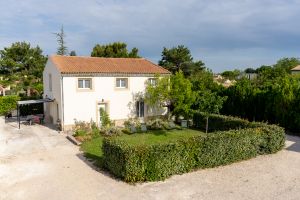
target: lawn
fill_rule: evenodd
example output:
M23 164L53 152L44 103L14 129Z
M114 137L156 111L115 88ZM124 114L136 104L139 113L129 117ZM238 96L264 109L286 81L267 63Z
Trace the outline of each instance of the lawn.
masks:
M195 130L189 129L186 129L182 130L168 130L170 131L162 130L157 130L149 131L146 133L138 133L130 135L124 134L118 136L118 140L121 140L126 142L131 145L149 145L157 143L164 143L171 142L177 140L181 138L185 138L195 136L200 134L204 134L205 133ZM95 165L99 167L102 167L103 154L102 149L103 136L99 136L85 142L81 145L81 149L84 153L86 157L92 161L95 161Z

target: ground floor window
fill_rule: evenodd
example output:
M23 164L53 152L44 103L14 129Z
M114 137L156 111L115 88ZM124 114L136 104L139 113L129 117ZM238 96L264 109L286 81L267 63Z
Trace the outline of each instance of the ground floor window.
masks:
M140 100L141 101L137 101L136 104L136 113L137 117L144 117L144 101Z

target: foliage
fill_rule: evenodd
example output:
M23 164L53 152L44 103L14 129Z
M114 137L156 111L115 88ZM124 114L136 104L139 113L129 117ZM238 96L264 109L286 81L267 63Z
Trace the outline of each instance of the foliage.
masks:
M131 135L126 136L126 140L121 137L117 137L105 138L103 144L104 164L107 169L116 176L128 182L151 181L163 180L171 175L184 173L199 168L206 168L229 164L235 162L251 158L261 154L274 153L283 148L285 139L284 130L278 126L263 124L256 128L250 128L238 130L231 130L223 132L217 132L206 135L199 133L199 135L190 135L185 133L186 129L182 131L181 137L175 138L168 141L144 143L142 138L147 137L147 134Z
M77 56L77 55L75 50L73 50L70 52L70 56Z
M66 46L65 37L66 37L63 26L62 26L59 33L52 33L56 36L58 44L57 53L57 55L67 55L68 49Z
M173 73L174 74L177 72L181 71L183 72L185 76L189 76L194 73L200 71L204 69L204 63L201 61L194 61L190 51L188 48L183 45L179 45L179 46L168 49L164 47L162 53L162 58L159 62L159 65L167 69Z
M122 42L115 42L113 43L112 43L105 45L96 44L91 53L91 56L94 57L105 57L124 58L137 58L141 57L138 55L138 50L137 48L133 48L130 52L127 50L127 44Z
M146 88L145 100L149 106L154 106L160 105L167 106L169 111L171 115L175 115L176 117L183 116L186 118L190 118L192 115L191 105L194 103L195 98L195 94L192 90L192 84L188 79L184 77L183 72L179 71L170 77L163 77L157 79L157 84L155 85L148 84Z
M74 128L73 126L74 136L75 136L77 140L81 141L81 142L90 140L95 137L98 137L100 133L99 129L98 128L95 123L91 120L89 123L84 121L79 121L75 119L74 122Z
M221 74L222 76L230 80L236 80L237 78L241 73L239 70L235 70L231 71L225 71L222 73Z
M296 75L290 75L286 73L281 74L277 72L275 68L267 68L259 73L259 77L255 80L241 79L233 86L219 93L219 95L228 96L228 98L225 102L221 111L222 114L237 116L253 121L267 121L271 123L279 124L292 131L300 131L299 121L300 123L300 105L299 107L300 97L298 94L300 93L300 77Z
M261 124L252 123L247 120L235 117L222 115L216 114L209 114L210 122L211 126L209 127L208 132L223 131L225 131L237 129L242 129L250 127L254 128L255 127L260 125ZM194 127L199 129L201 130L205 130L206 128L206 122L207 114L200 112L196 112L193 117Z
M4 115L9 113L13 110L17 108L17 101L21 99L17 96L0 96L0 115Z
M107 112L102 108L100 108L100 113L101 119L100 117L101 121L101 127L109 127L111 124L112 123Z
M148 130L169 130L176 129L180 129L182 128L176 125L175 124L172 120L167 120L160 118L157 118L159 117L153 119L147 120L146 125Z
M28 89L34 91L37 95L41 95L42 91L42 73L47 59L42 53L42 51L39 46L31 47L30 43L22 42L15 42L10 47L6 47L0 51L0 73L3 77L3 80L0 81L0 84L6 86L10 86L11 90L10 89L11 94L18 94L22 91L26 91Z

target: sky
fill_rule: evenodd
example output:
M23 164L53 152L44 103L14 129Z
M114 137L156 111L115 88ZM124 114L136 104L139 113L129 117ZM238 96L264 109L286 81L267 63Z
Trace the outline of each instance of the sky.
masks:
M105 44L119 41L127 43L129 49L137 46L140 55L156 63L160 60L163 47L170 48L180 45L184 45L190 49L194 60L202 60L206 66L216 72L235 69L243 69L250 67L256 68L262 65L271 65L281 58L286 57L300 57L300 0L170 0L48 0L0 0L0 49L9 46L14 42L21 41L29 42L34 46L39 45L43 50L45 55L56 54L57 44L54 32L59 32L63 24L66 35L65 41L69 51L75 50L78 55L89 56L95 44Z

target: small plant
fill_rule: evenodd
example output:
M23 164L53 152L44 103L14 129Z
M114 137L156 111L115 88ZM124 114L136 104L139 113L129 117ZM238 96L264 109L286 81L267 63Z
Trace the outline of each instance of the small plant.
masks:
M88 140L89 140L99 135L100 132L99 131L98 127L97 127L95 122L91 120L90 123L83 121L79 121L75 119L74 125L75 123L75 125L73 129L74 133L74 137L76 137L76 139L82 142Z
M108 114L107 113L103 108L100 108L101 123L102 128L103 127L107 127L110 126L112 122L111 121Z

